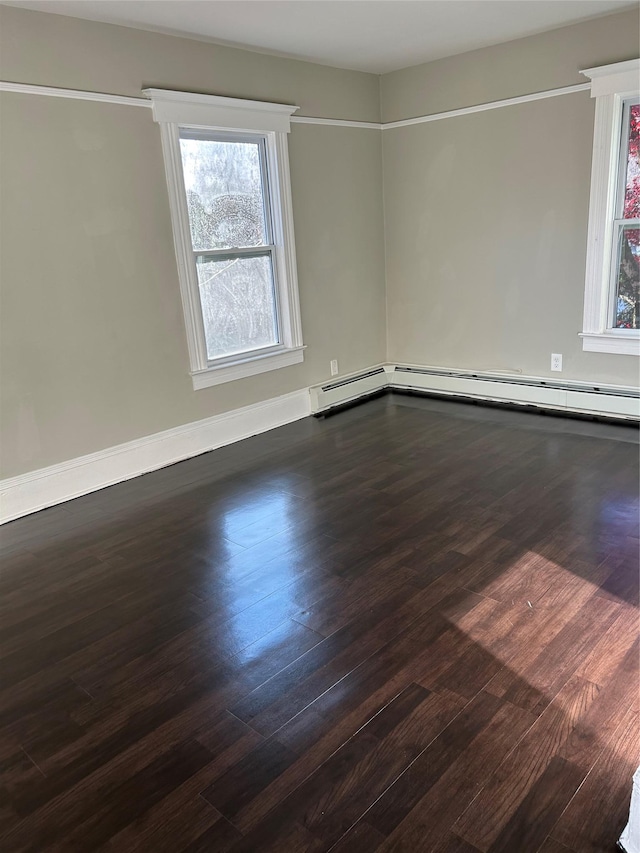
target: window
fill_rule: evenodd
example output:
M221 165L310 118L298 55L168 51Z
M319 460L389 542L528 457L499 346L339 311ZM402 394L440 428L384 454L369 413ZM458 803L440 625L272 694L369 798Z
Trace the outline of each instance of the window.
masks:
M620 161L620 182L617 195L614 224L612 266L612 327L638 330L640 326L640 210L640 98L626 100L623 104Z
M298 298L287 145L290 115L297 107L152 89L144 92L152 99L154 119L160 124L193 383L197 389L293 364L304 360Z
M590 351L640 355L640 100L638 96L640 61L635 60L581 72L592 79L591 93L596 99L596 109L588 238L583 337L583 349Z

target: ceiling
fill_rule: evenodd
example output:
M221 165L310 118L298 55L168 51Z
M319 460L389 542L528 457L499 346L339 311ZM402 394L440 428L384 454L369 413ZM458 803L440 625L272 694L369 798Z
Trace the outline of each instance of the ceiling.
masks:
M13 0L5 4L58 14L187 36L202 40L235 45L278 55L379 74L541 32L635 6L628 0Z

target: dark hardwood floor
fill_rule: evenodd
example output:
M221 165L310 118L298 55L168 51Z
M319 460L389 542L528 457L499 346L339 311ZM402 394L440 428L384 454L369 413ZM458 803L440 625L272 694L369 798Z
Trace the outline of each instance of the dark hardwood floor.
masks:
M2 851L257 851L261 853L409 851L413 853L552 853L612 851L627 818L632 773L640 762L638 712L638 450L636 429L393 395L319 421L308 419L11 523L2 529L0 742Z

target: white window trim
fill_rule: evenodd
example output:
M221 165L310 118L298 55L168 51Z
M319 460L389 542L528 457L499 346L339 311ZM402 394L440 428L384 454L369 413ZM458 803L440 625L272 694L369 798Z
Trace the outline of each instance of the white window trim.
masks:
M180 287L193 386L196 390L302 362L304 357L297 277L288 150L288 137L291 115L299 108L294 106L158 89L146 89L142 91L152 102L153 118L160 126ZM193 255L179 139L180 127L222 131L253 132L265 136L270 203L272 212L275 250L275 277L282 343L277 346L212 361L208 361L197 275Z
M612 329L609 324L613 227L614 209L618 184L622 106L624 99L637 96L639 87L640 59L626 62L584 70L583 74L591 79L591 96L596 98L587 254L583 330L580 334L583 341L583 350L595 352L640 355L640 330Z

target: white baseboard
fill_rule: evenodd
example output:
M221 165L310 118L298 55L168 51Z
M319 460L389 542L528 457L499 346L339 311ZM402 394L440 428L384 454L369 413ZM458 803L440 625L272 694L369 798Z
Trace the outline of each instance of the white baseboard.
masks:
M565 411L637 420L640 416L640 408L636 389L625 386L597 386L581 382L562 383L544 378L458 371L412 365L383 364L315 386L136 440L22 475L0 481L0 524L243 439L386 389L423 391L454 397L467 397Z
M543 408L552 410L636 420L640 417L638 390L628 386L600 385L575 381L562 381L541 377L466 371L426 366L398 364L386 364L310 388L312 412L317 414L374 392L386 389L393 389L437 394L454 398L459 397Z
M0 481L0 524L20 517L203 453L306 417L311 413L309 390L305 389L168 430L22 475Z

